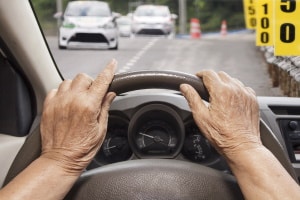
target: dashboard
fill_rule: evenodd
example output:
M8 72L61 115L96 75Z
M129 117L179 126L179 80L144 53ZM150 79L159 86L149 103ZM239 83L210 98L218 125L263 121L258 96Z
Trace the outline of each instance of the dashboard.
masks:
M180 93L147 94L142 93L126 95L117 97L114 101L110 109L108 127L106 137L98 153L90 165L88 169L91 169L113 163L129 160L154 158L163 159L174 159L197 163L203 165L223 171L228 171L229 169L225 161L203 135L195 123L186 101Z
M88 168L91 169L114 163L130 160L146 159L150 158L183 160L184 161L206 166L228 173L230 170L225 160L210 144L198 128L193 119L192 114L185 99L179 92L164 90L163 91L155 89L154 91L148 90L137 91L126 93L117 97L113 102L110 109L107 134L100 150ZM290 160L298 178L300 176L300 103L298 98L270 97L258 97L261 119L272 131Z

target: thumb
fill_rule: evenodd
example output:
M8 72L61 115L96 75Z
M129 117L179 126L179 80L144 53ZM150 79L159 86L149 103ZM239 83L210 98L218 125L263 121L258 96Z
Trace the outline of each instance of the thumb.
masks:
M207 121L203 119L206 118L207 118L209 113L206 104L205 104L200 96L195 89L191 86L187 84L181 84L180 86L180 90L183 95L186 99L192 112L194 119L198 126L201 121Z

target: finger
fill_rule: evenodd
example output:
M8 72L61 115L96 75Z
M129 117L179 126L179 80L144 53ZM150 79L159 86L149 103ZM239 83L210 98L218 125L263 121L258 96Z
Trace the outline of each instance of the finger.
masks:
M102 104L101 110L103 110L107 112L108 112L112 102L116 96L116 93L112 92L108 92L110 93L107 93Z
M67 92L65 91L69 90L72 82L72 80L67 79L65 80L60 84L58 89L57 94L61 94Z
M196 75L200 78L202 78L203 82L203 83L205 86L211 97L211 92L213 92L216 87L217 84L221 84L222 82L220 78L217 73L211 70L203 70L205 71L198 72Z
M107 126L108 122L108 114L110 106L112 102L116 95L114 92L110 92L105 96L101 109L98 119L98 120L100 127L100 134L106 133ZM100 143L101 141L101 145L105 135L100 137L102 137Z
M87 74L81 73L77 75L73 80L71 86L72 89L79 91L83 91L89 89L89 88L91 85L93 81L93 79L89 76Z
M199 121L203 121L199 118L204 118L208 117L209 112L207 106L206 106L197 92L193 87L187 84L181 84L180 86L180 90L187 101L192 112L194 118L197 124L199 125Z
M245 87L246 90L251 94L255 96L256 96L256 92L250 87Z
M93 82L89 89L91 94L94 95L95 99L101 104L103 98L107 92L109 86L113 79L117 64L117 61L113 59L105 68L97 77Z
M233 78L233 82L237 85L241 87L245 87L245 85L239 80L235 78Z
M48 103L49 105L49 103L57 93L57 89L52 89L47 95L44 102L44 108Z
M230 82L232 78L226 73L224 71L220 71L219 73L218 71L218 74L221 80L226 83Z
M98 119L99 123L104 122L102 121L101 121L103 117L104 119L105 117L105 115L108 114L109 109L112 102L116 95L114 92L111 92L107 93L107 94L104 99L101 107L101 111Z
M233 78L226 73L222 71L221 70L218 74L221 79L224 83L230 84L234 84L243 89L245 88L244 84L239 80L235 78Z

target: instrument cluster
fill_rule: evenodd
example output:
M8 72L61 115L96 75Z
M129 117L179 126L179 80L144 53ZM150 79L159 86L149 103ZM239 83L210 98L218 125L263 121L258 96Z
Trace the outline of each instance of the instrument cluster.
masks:
M125 113L110 113L107 133L104 141L90 168L101 166L112 163L135 159L157 158L168 159L179 159L206 165L212 165L219 161L221 157L210 144L200 131L192 118L191 112L184 116L178 109L170 105L161 103L152 103L140 107Z

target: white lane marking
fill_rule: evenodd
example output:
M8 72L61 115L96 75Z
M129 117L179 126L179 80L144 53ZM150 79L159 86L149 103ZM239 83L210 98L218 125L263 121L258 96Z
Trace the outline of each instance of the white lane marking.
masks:
M124 66L118 70L118 73L123 73L129 71L130 71L131 68L146 52L148 50L160 39L157 38L155 38L151 40L147 43L147 45L145 46L136 54L124 65L126 66Z

